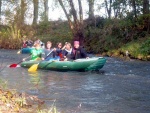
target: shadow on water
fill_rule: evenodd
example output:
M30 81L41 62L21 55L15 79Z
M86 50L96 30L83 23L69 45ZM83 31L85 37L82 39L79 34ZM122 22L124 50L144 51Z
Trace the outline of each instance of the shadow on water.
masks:
M0 72L0 77L8 81L8 87L15 89L20 92L25 92L29 94L37 95L39 98L44 100L48 109L53 103L55 99L56 101L55 103L57 108L60 112L69 113L128 113L149 113L150 109L150 89L149 91L150 85L150 62L145 62L133 60L131 61L124 61L120 59L106 58L107 60L106 64L102 69L98 71L84 72L61 72L45 70L38 70L34 73L29 73L26 68L19 67L12 69L7 67ZM4 59L3 67L4 66L12 63L16 61Z

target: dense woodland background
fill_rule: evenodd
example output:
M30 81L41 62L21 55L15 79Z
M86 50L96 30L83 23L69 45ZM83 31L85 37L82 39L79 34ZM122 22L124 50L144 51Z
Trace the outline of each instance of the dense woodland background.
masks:
M85 0L88 5L88 18L85 19L83 16L83 0L0 0L0 48L11 49L17 49L21 48L22 42L24 38L35 40L38 38L45 42L49 40L53 41L53 47L58 42L63 42L68 41L72 42L75 40L79 40L82 46L84 46L87 51L91 53L96 53L104 55L113 56L117 56L121 57L125 56L127 51L129 52L129 56L135 58L146 60L150 60L150 0L103 0L102 4L97 4L99 0ZM48 6L48 2L53 2L54 6L52 7L61 7L67 20L58 19L57 21L50 21L49 18L54 15L48 14L50 8L53 8ZM102 9L105 9L104 15L95 15L95 12L101 12Z

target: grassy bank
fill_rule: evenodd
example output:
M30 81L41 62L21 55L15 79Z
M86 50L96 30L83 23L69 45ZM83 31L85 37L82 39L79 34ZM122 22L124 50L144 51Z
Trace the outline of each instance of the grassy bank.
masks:
M146 62L146 60L150 61L150 39L148 36L148 38L140 40L133 41L126 44L124 44L117 49L110 49L106 52L102 52L102 55L105 56L122 57L120 58L126 57L134 59L145 60Z

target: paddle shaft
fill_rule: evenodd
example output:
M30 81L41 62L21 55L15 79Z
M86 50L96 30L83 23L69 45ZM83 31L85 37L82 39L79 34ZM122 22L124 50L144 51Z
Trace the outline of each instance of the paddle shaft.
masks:
M52 49L44 59L48 58L48 56L52 53L54 49Z
M16 64L12 64L9 66L11 66L15 65L13 66L17 65L16 66L22 62L23 62L23 60L21 61ZM23 59L26 59L30 57L32 55L29 56Z

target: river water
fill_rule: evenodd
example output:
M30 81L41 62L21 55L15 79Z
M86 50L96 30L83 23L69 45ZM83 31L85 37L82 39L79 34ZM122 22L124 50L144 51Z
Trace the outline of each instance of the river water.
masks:
M150 62L146 62L135 60L125 60L107 57L106 56L107 61L104 67L98 72L62 72L43 70L39 70L35 73L29 73L26 68L19 67L15 68L4 67L10 64L19 62L23 58L28 55L17 55L17 50L0 50L0 78L6 80L9 88L15 89L19 92L26 92L26 93L38 96L41 99L45 101L45 106L50 107L54 103L58 111L66 113L150 113Z

